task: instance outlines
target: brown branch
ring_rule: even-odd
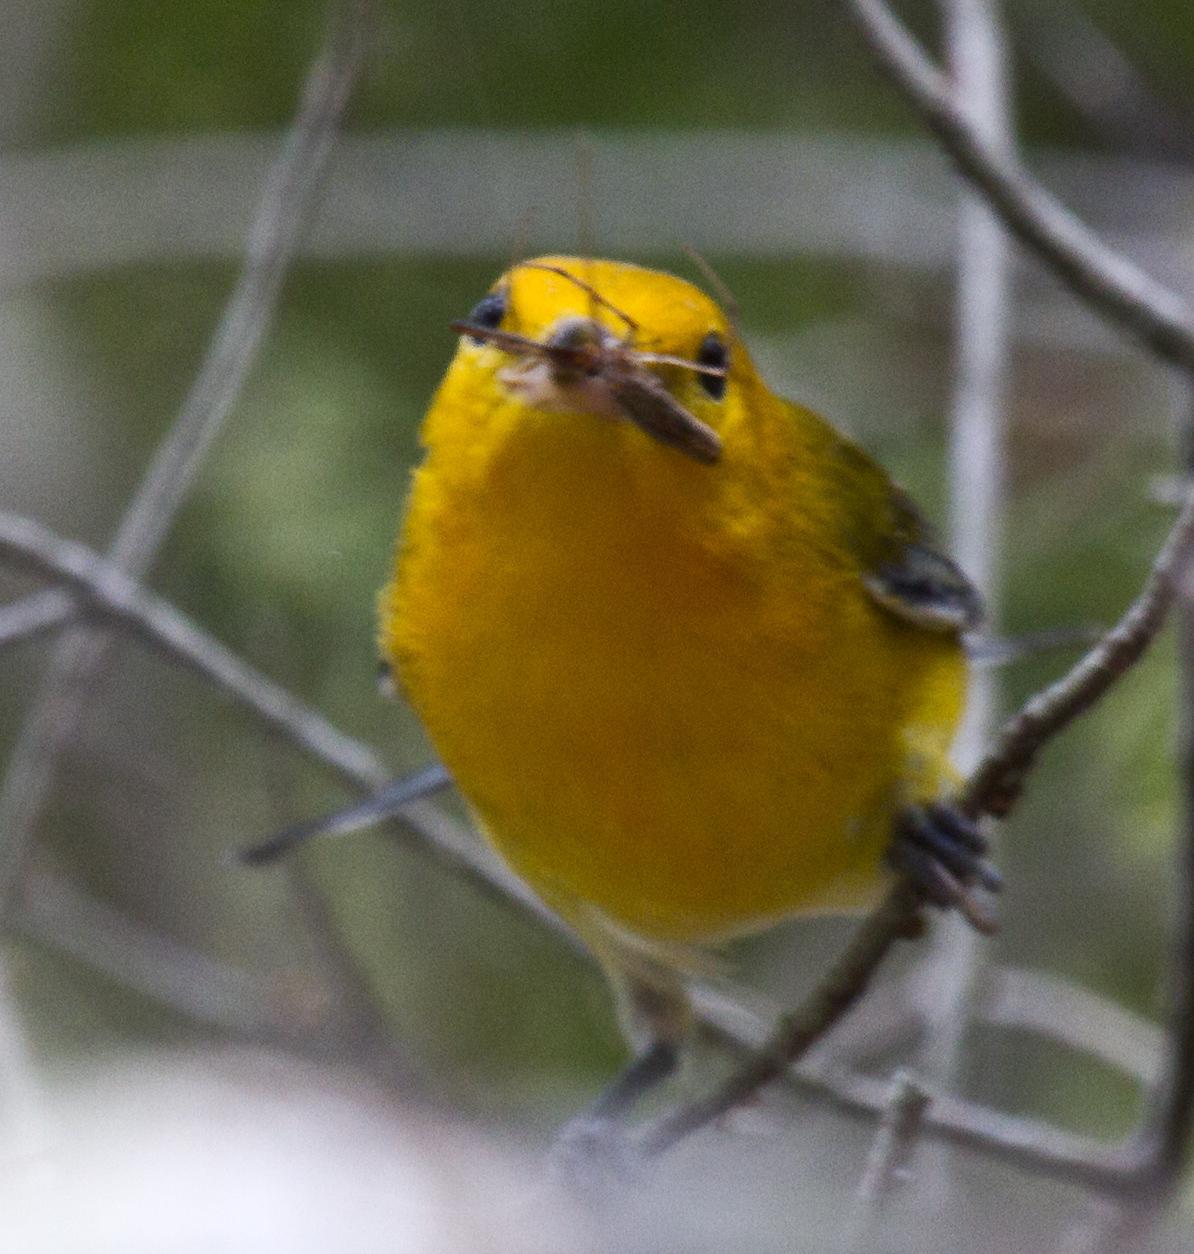
[[[1113,1194],[1132,1187],[1126,1172],[1132,1161],[1121,1149],[1029,1119],[1018,1117],[946,1094],[934,1094],[932,1103],[923,1115],[921,1133],[927,1139],[974,1151],[1027,1173]],[[890,1098],[890,1086],[884,1079],[847,1071],[824,1061],[805,1059],[784,1071],[783,1081],[797,1092],[869,1125],[882,1118]],[[758,1019],[717,989],[698,984],[693,990],[696,1015],[703,1037],[736,1058],[752,1058],[765,1043],[772,1024]]]
[[[1097,702],[1117,680],[1135,664],[1159,632],[1177,594],[1177,584],[1194,554],[1194,491],[1189,496],[1154,563],[1143,590],[1118,623],[1067,674],[1029,699],[1017,715],[1005,724],[995,744],[970,777],[959,798],[960,805],[971,814],[1005,815],[1016,801],[1026,775],[1042,745]]]
[[[319,715],[256,671],[162,599],[146,592],[90,549],[59,538],[34,521],[0,512],[0,560],[64,584],[89,613],[105,617],[171,660],[195,672],[300,751],[361,793],[373,791],[388,773],[370,748],[336,730]],[[1113,1188],[1123,1179],[1121,1158],[1089,1140],[942,1095],[924,1116],[925,1135],[983,1152],[1019,1167],[1078,1183]],[[403,813],[404,831],[447,870],[492,896],[516,903],[587,957],[575,936],[470,834],[431,805],[414,804]],[[16,917],[19,926],[122,979],[123,947],[103,947],[110,938],[106,925],[97,929],[102,945],[93,945],[85,928],[87,912],[57,910],[47,923],[42,878],[35,876],[31,901]],[[807,1067],[787,1071],[785,1076],[802,1090],[851,1115],[872,1120],[881,1115],[888,1096],[884,1084],[866,1077]],[[715,990],[697,983],[693,991],[697,1016],[708,1038],[737,1056],[753,1054],[765,1032],[760,1024],[744,1025],[745,1012]],[[175,997],[172,979],[144,979],[125,971],[141,991],[187,1011]],[[133,947],[137,954],[149,954],[157,940]],[[35,902],[41,903],[42,923],[31,924]],[[60,881],[55,881],[49,898],[61,898]]]
[[[665,1151],[752,1097],[758,1090],[779,1077],[861,998],[877,969],[895,942],[916,928],[921,902],[917,891],[901,877],[856,932],[849,945],[803,1004],[781,1017],[768,1041],[714,1092],[665,1113],[642,1131],[638,1143],[645,1154],[653,1156]]]
[[[1189,570],[1178,585],[1179,670],[1178,715],[1180,745],[1181,825],[1175,869],[1175,916],[1168,975],[1168,1010],[1161,1070],[1152,1087],[1144,1116],[1132,1144],[1126,1173],[1135,1186],[1130,1196],[1092,1207],[1087,1219],[1071,1235],[1068,1248],[1076,1254],[1111,1254],[1115,1251],[1137,1248],[1180,1186],[1191,1152],[1191,1133],[1194,1128],[1194,712],[1194,588]],[[1194,424],[1187,395],[1183,426],[1186,475],[1194,464]]]
[[[283,149],[273,165],[247,241],[243,267],[201,369],[117,531],[109,555],[117,567],[134,576],[145,574],[185,499],[252,366],[275,309],[286,274],[309,222],[332,143],[367,42],[372,0],[334,0],[328,37],[308,76],[298,112]],[[50,791],[60,755],[76,733],[95,680],[110,654],[111,638],[80,627],[61,640],[10,757],[0,793],[0,923],[17,894],[41,812]]]
[[[1089,228],[1028,174],[1013,156],[1003,152],[979,132],[964,103],[955,97],[951,85],[882,0],[844,0],[845,7],[875,56],[966,177],[981,190],[1010,231],[1039,256],[1078,297],[1146,344],[1159,358],[1194,370],[1194,314],[1185,300],[1100,241]]]
[[[1006,814],[1021,790],[1026,770],[1045,743],[1094,704],[1139,658],[1160,629],[1175,595],[1175,580],[1194,556],[1194,493],[1170,532],[1140,595],[1116,626],[1062,678],[1032,698],[1005,725],[994,747],[962,790],[959,801],[971,814]],[[920,903],[914,890],[900,878],[860,928],[846,950],[802,1007],[784,1016],[761,1051],[710,1095],[668,1112],[644,1130],[640,1143],[647,1154],[660,1153],[745,1101],[805,1054],[861,997],[881,962],[898,939],[914,931]]]
[[[865,31],[891,63],[943,141],[1015,231],[1032,239],[1086,298],[1136,330],[1161,355],[1194,367],[1194,331],[1184,304],[1107,249],[977,133],[970,118],[955,107],[945,82],[883,5],[875,0],[846,0]],[[1062,678],[1029,700],[1003,728],[994,745],[963,788],[957,802],[969,814],[1005,816],[1018,799],[1028,770],[1044,744],[1097,702],[1138,660],[1159,631],[1176,596],[1176,583],[1194,555],[1194,493],[1186,502],[1140,593],[1118,624]],[[648,1155],[662,1152],[748,1099],[797,1060],[857,1002],[894,942],[914,929],[920,903],[909,883],[897,881],[805,1004],[782,1018],[763,1048],[710,1095],[671,1110],[644,1129],[638,1142]],[[1112,1175],[1129,1181],[1125,1162],[1115,1161]]]

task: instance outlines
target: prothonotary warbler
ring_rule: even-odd
[[[513,869],[591,945],[612,980],[630,1037],[642,1048],[638,1079],[667,1072],[689,1019],[684,979],[701,948],[801,913],[860,909],[878,897],[892,857],[937,905],[966,904],[972,885],[996,886],[978,832],[942,803],[953,780],[947,757],[967,686],[961,634],[979,620],[979,600],[908,499],[869,456],[815,413],[768,390],[728,316],[696,286],[662,272],[610,261],[551,256],[511,267],[474,308],[423,425],[424,460],[414,474],[391,582],[380,598],[380,650],[488,838]]]

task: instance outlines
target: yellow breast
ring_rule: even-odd
[[[693,393],[683,399],[722,436],[725,454],[717,466],[699,465],[626,423],[587,414],[542,411],[507,393],[498,379],[503,353],[464,342],[433,404],[426,425],[427,458],[414,477],[393,581],[382,597],[382,646],[439,752],[499,850],[525,879],[564,915],[583,903],[644,937],[693,940],[740,932],[795,912],[860,904],[874,892],[895,806],[940,788],[964,680],[957,640],[898,621],[872,603],[841,537],[840,481],[818,464],[828,428],[770,397],[735,343],[729,404],[714,412]],[[691,357],[691,338],[711,322],[730,335],[716,306],[680,280],[610,263],[587,263],[586,279],[665,349]],[[538,336],[561,311],[586,310],[586,294],[544,273],[526,272],[512,293],[522,335]]]

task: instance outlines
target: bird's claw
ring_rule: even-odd
[[[928,903],[942,909],[957,909],[972,927],[983,934],[992,934],[999,929],[995,914],[976,895],[976,887],[995,894],[1002,888],[1002,878],[987,858],[989,844],[976,821],[953,806],[942,802],[910,806],[902,815],[888,855],[890,865],[907,876]]]

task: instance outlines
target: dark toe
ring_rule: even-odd
[[[958,909],[975,928],[985,933],[996,930],[995,918],[976,898],[972,890],[975,885],[993,893],[1002,888],[1002,878],[985,857],[990,845],[974,821],[953,807],[941,804],[909,807],[902,817],[889,854],[891,864],[910,878],[929,903],[942,909]]]

